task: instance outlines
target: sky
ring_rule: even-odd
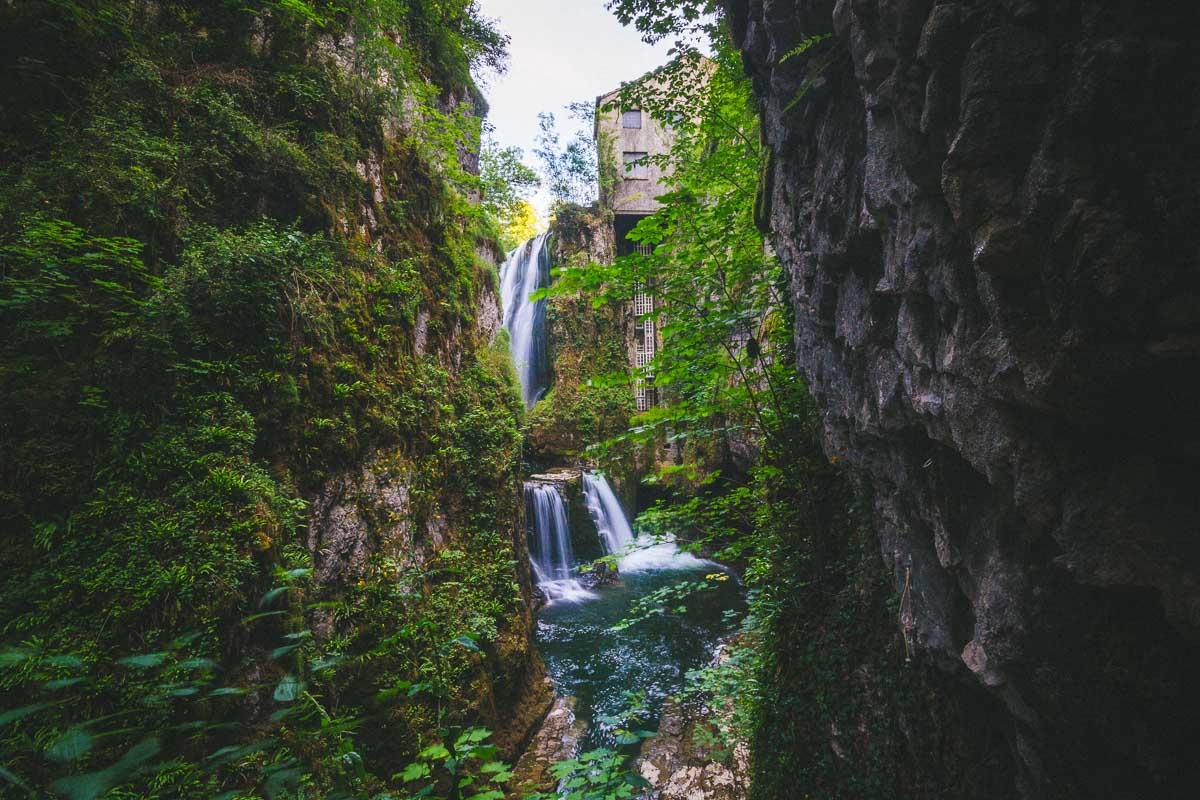
[[[487,119],[495,128],[495,137],[502,146],[520,146],[530,167],[538,167],[532,151],[538,130],[537,114],[545,110],[554,113],[561,129],[561,141],[567,141],[570,132],[565,105],[577,101],[594,101],[596,97],[669,61],[668,42],[653,46],[643,43],[635,30],[623,27],[605,7],[605,0],[480,0],[480,8],[486,16],[499,19],[501,30],[511,37],[509,71],[503,76],[483,76],[483,90],[491,108]],[[543,224],[550,200],[543,191],[533,201]]]

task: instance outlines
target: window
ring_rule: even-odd
[[[639,110],[627,110],[622,113],[622,127],[626,129],[640,129],[642,126],[642,112]]]
[[[633,179],[648,180],[650,176],[649,173],[649,166],[646,160],[647,156],[647,152],[623,152],[623,159],[625,170],[624,178]]]

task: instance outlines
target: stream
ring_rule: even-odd
[[[673,541],[658,542],[634,535],[624,512],[604,476],[594,473],[582,474],[589,511],[605,552],[619,555],[617,581],[586,590],[579,581],[578,569],[585,561],[572,555],[564,505],[553,486],[531,482],[526,489],[531,514],[530,546],[535,575],[548,602],[538,615],[537,644],[559,694],[576,698],[575,714],[587,724],[581,748],[616,747],[613,718],[631,708],[631,692],[642,707],[639,729],[656,730],[664,700],[684,688],[688,671],[710,664],[722,639],[732,632],[745,605],[742,588],[736,576],[724,566],[680,551]],[[683,581],[702,581],[711,588],[665,604],[675,610],[651,615],[620,631],[613,627],[630,616],[638,599]]]
[[[540,614],[537,630],[538,646],[559,693],[576,697],[576,714],[588,724],[582,747],[616,746],[612,725],[605,720],[623,712],[629,707],[628,692],[644,693],[645,716],[640,727],[656,731],[663,700],[684,688],[687,671],[710,664],[722,638],[730,633],[733,625],[726,617],[726,610],[740,611],[745,606],[738,583],[732,578],[688,600],[686,614],[650,617],[618,632],[611,627],[628,615],[633,601],[659,588],[724,569],[709,561],[650,569],[622,571],[618,584],[596,589],[596,600],[551,602]]]
[[[617,578],[592,587],[579,573],[586,560],[573,553],[567,505],[558,484],[534,481],[524,484],[529,524],[528,544],[533,575],[546,602],[538,617],[537,643],[559,695],[575,697],[575,715],[587,725],[580,747],[616,746],[613,718],[631,708],[631,696],[639,697],[641,729],[656,730],[664,700],[685,687],[687,672],[710,664],[722,639],[731,633],[745,605],[741,583],[726,567],[679,551],[674,541],[653,541],[634,532],[622,506],[603,475],[584,471],[579,477],[596,538],[597,551],[619,557]],[[530,301],[529,295],[548,284],[550,277],[547,237],[544,233],[510,252],[500,271],[503,323],[510,336],[512,357],[527,408],[533,406],[546,390],[549,366],[545,338],[545,301]],[[619,631],[613,627],[630,616],[638,599],[682,581],[703,581],[711,588],[666,603],[667,613],[653,614]],[[719,573],[723,579],[705,579]]]

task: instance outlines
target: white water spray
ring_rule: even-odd
[[[598,473],[584,473],[583,477],[585,497],[589,512],[595,523],[608,554],[618,555],[618,572],[650,571],[668,569],[677,570],[698,568],[712,562],[700,559],[689,553],[680,552],[671,536],[660,539],[643,538],[635,536],[619,501],[605,477]]]
[[[500,270],[503,325],[509,333],[511,354],[521,384],[523,399],[527,408],[531,408],[545,390],[549,369],[544,335],[545,315],[545,300],[531,301],[528,297],[535,291],[549,285],[549,256],[546,246],[547,234],[543,233],[519,246],[510,253]]]

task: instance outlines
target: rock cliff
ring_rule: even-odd
[[[901,599],[900,626],[913,655],[994,698],[995,717],[973,727],[1001,726],[1009,743],[1008,797],[1179,797],[1200,780],[1194,757],[1200,695],[1187,673],[1200,652],[1200,428],[1197,368],[1200,364],[1200,231],[1195,224],[1200,183],[1200,63],[1191,42],[1200,17],[1192,4],[1034,0],[731,0],[728,13],[761,102],[764,137],[772,155],[762,185],[761,216],[791,277],[798,365],[823,413],[826,450],[871,476],[877,535]],[[803,55],[787,55],[810,36],[829,35]]]

